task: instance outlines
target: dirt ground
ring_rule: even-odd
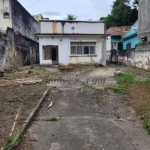
[[[52,88],[49,96],[47,96],[39,114],[35,121],[25,136],[23,142],[14,150],[74,150],[78,149],[101,150],[149,150],[150,144],[150,137],[148,133],[150,133],[150,71],[147,71],[133,67],[120,66],[116,65],[111,65],[103,68],[95,68],[92,66],[87,66],[82,69],[77,67],[71,72],[59,72],[57,68],[34,66],[23,67],[13,72],[5,74],[5,77],[0,79],[0,96],[1,108],[6,108],[1,110],[6,110],[0,113],[0,123],[2,131],[0,135],[3,143],[9,134],[16,115],[21,104],[24,113],[17,118],[17,129],[19,129],[19,125],[21,125],[28,114],[37,103],[37,100],[48,85]],[[117,71],[119,71],[132,77],[134,81],[133,83],[128,83],[125,87],[126,92],[122,92],[122,87],[118,91],[119,84],[114,76]],[[54,83],[45,84],[51,79],[61,79],[60,78],[70,79],[76,78],[81,80],[77,84],[71,83],[66,84]],[[86,81],[90,78],[106,78],[105,83],[96,85]],[[47,107],[52,101],[53,103],[52,108],[48,109]],[[124,77],[120,82],[124,81]]]
[[[38,101],[43,93],[46,89],[46,84],[45,82],[48,77],[56,77],[61,74],[57,72],[58,73],[48,71],[44,68],[37,65],[32,66],[22,67],[10,71],[6,71],[4,77],[0,77],[0,148],[7,147],[7,146],[20,131],[22,125],[35,106],[37,105]]]

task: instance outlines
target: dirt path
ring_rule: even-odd
[[[100,84],[98,89],[92,89],[80,83],[76,85],[72,84],[56,86],[58,87],[47,97],[37,119],[31,127],[29,131],[31,143],[30,150],[81,150],[150,150],[150,137],[148,134],[136,120],[134,112],[126,103],[125,97],[120,95],[115,94],[110,91],[100,90]],[[71,74],[64,77],[76,77],[80,78],[82,82],[86,81],[88,77],[95,77],[104,76],[108,75],[106,79],[111,79],[112,80],[106,83],[110,84],[114,84],[114,80],[111,77],[116,69],[102,68],[100,69],[95,69],[79,74]],[[52,108],[47,109],[48,105],[53,102]]]

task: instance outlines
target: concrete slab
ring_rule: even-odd
[[[63,118],[55,122],[42,121],[38,121],[34,123],[30,129],[31,134],[35,134],[37,138],[37,142],[32,142],[32,150],[75,150],[79,149],[84,150],[149,150],[150,144],[150,138],[146,131],[137,123],[133,112],[131,108],[126,105],[125,101],[118,96],[110,92],[90,90],[84,89],[82,91],[75,89],[71,89],[69,90],[58,90],[53,92],[46,100],[40,112],[38,117],[44,119],[53,117],[61,117]],[[53,106],[49,109],[46,108],[53,100]]]
[[[32,125],[30,129],[30,133],[36,137],[36,141],[31,140],[31,150],[92,150],[150,150],[150,137],[148,134],[137,121],[133,110],[128,106],[127,107],[125,99],[123,96],[114,94],[110,91],[98,90],[94,89],[92,90],[80,84],[78,87],[72,84],[68,84],[66,88],[64,85],[59,86],[47,97],[39,114],[38,118],[42,118],[42,121],[37,121]],[[100,68],[77,74],[69,74],[64,77],[73,77],[78,76],[82,81],[86,81],[87,77],[89,77],[105,75],[109,78],[114,75],[115,69],[110,70],[105,68],[101,69]],[[61,117],[61,119],[57,121],[44,121],[45,120],[52,117]],[[53,101],[53,106],[49,109],[47,109],[48,105]]]

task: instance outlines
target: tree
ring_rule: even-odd
[[[111,14],[110,14],[106,17],[101,17],[100,20],[104,20],[106,23],[106,27],[109,28],[111,26],[130,26],[137,20],[138,16],[138,12],[137,7],[132,8],[130,5],[130,0],[115,0],[113,3]],[[137,0],[135,0],[136,3]]]
[[[139,0],[134,0],[133,2],[133,6],[134,8],[138,8],[139,2]]]
[[[66,16],[65,20],[76,20],[78,18],[76,16],[71,14],[67,14],[67,18]]]

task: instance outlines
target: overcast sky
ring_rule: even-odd
[[[111,11],[111,7],[113,3],[114,0],[17,0],[33,15],[39,14],[41,13],[45,18],[56,19],[63,19],[65,18],[67,14],[74,14],[77,16],[78,20],[85,20],[89,19],[98,20],[103,16],[107,16]]]

